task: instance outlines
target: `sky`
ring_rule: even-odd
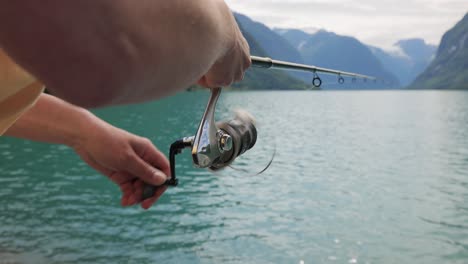
[[[338,34],[356,37],[363,43],[383,48],[387,50],[393,49],[393,44],[399,40],[413,38],[421,38],[431,44],[438,45],[444,33],[460,21],[468,11],[468,0],[362,0],[358,1],[354,0],[225,0],[232,10],[246,15],[257,21],[261,22],[272,28],[276,27],[301,29],[311,32],[321,29],[334,32]]]

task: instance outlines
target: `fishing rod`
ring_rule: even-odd
[[[306,72],[313,72],[314,76],[312,83],[315,87],[319,88],[322,84],[322,80],[318,75],[318,73],[323,73],[338,76],[338,82],[343,85],[344,81],[343,76],[352,77],[354,82],[358,78],[365,80],[363,81],[372,80],[376,82],[377,78],[370,76],[354,73],[324,68],[315,66],[276,60],[267,57],[263,57],[251,56],[252,66],[256,68],[273,69],[277,69],[297,71]]]
[[[230,166],[235,159],[255,146],[257,139],[257,132],[255,120],[250,114],[244,111],[238,113],[230,120],[219,122],[215,122],[214,116],[217,102],[220,96],[222,87],[210,89],[211,95],[195,135],[182,138],[176,141],[170,146],[169,157],[171,173],[171,178],[163,185],[170,186],[177,186],[179,183],[175,169],[176,155],[180,154],[185,149],[191,149],[192,159],[194,166],[200,168],[208,168],[212,170],[219,170],[224,168]],[[344,83],[344,76],[355,78],[361,78],[365,81],[370,80],[376,80],[376,78],[370,76],[307,65],[288,62],[253,56],[251,58],[253,67],[269,69],[272,68],[290,70],[311,72],[315,75],[312,84],[316,87],[320,87],[322,83],[318,73],[337,75],[339,83]],[[145,200],[152,197],[158,188],[157,186],[145,185],[141,199]]]

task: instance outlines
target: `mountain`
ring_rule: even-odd
[[[419,39],[415,38],[416,39],[411,39],[401,40],[396,43],[395,46],[400,48],[405,54],[413,60],[417,71],[421,69],[424,70],[427,65],[431,62],[438,48],[434,45],[427,44],[423,39]]]
[[[310,37],[311,36],[307,33],[301,30],[295,29],[287,29],[275,28],[274,31],[275,32],[280,35],[288,41],[292,46],[298,50],[300,50],[303,44],[305,44]]]
[[[279,35],[263,24],[255,21],[244,15],[235,12],[235,17],[244,34],[247,33],[251,36],[250,40],[254,39],[264,52],[262,55],[256,53],[257,50],[251,51],[252,55],[265,56],[278,60],[283,60],[298,63],[304,63],[301,55],[296,48],[291,45],[286,39]],[[291,76],[304,81],[310,82],[311,77],[310,74],[304,73],[287,71],[285,73]],[[250,45],[249,38],[248,40]]]
[[[285,41],[284,39],[272,32],[262,24],[254,22],[245,16],[239,14],[235,14],[237,20],[240,28],[250,47],[251,54],[255,56],[268,57],[280,57],[286,60],[298,60],[302,58],[294,50],[290,50],[288,42],[285,50],[286,52],[282,55],[280,51]],[[262,90],[303,90],[309,87],[304,82],[283,71],[259,69],[251,67],[246,73],[243,81],[233,85],[233,87],[239,89]],[[272,41],[274,45],[269,45],[267,41]]]
[[[387,70],[396,76],[399,80],[402,86],[406,86],[413,82],[417,76],[425,70],[432,60],[434,58],[437,47],[426,43],[421,39],[408,39],[406,40],[401,40],[394,44],[394,50],[388,51],[375,47],[369,46],[369,47],[373,54],[377,57]]]
[[[464,18],[451,29],[445,33],[443,37],[435,58],[427,69],[411,84],[410,88],[417,89],[468,89],[468,12]]]
[[[252,20],[246,16],[238,13],[235,13],[236,20],[241,27],[251,35],[255,37],[255,39],[268,55],[276,59],[281,60],[287,60],[293,62],[300,63],[304,63],[300,53],[285,39],[273,31],[263,24]]]
[[[395,88],[400,86],[400,82],[393,74],[386,70],[379,60],[366,45],[363,44],[353,37],[341,36],[334,33],[322,30],[313,34],[309,34],[295,30],[283,30],[277,29],[276,32],[280,34],[288,40],[290,44],[297,48],[302,56],[306,64],[318,65],[322,67],[360,73],[377,77],[378,79],[385,80],[385,84],[382,83],[369,85],[355,84],[348,84],[340,87],[347,88]],[[332,82],[337,77],[330,77],[326,80]],[[333,88],[339,88],[339,86],[333,86]]]

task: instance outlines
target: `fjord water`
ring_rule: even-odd
[[[468,263],[468,92],[446,91],[383,91],[327,92],[230,92],[222,94],[217,113],[219,119],[230,117],[229,111],[237,107],[246,109],[255,115],[259,124],[259,140],[256,147],[236,162],[236,168],[250,172],[229,170],[216,174],[193,168],[187,151],[178,157],[177,167],[181,185],[168,191],[155,207],[146,212],[138,208],[120,208],[119,191],[106,179],[90,169],[67,148],[4,138],[0,139],[0,262],[17,263],[301,263],[444,263]],[[96,112],[100,117],[117,126],[150,138],[164,152],[174,139],[194,134],[208,97],[208,92],[192,92],[144,105],[108,109]],[[276,147],[277,154],[271,168],[259,176],[251,175],[265,166]]]

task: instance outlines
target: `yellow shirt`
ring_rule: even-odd
[[[0,136],[25,112],[31,107],[33,106],[44,89],[44,85],[39,82],[32,76],[15,63],[5,52],[0,49]]]

